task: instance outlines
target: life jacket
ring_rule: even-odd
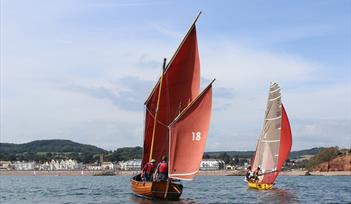
[[[152,174],[154,170],[155,166],[153,163],[147,163],[146,166],[147,164],[146,169],[145,173],[146,172],[148,174]]]
[[[161,173],[167,173],[168,170],[168,166],[166,162],[161,162],[159,165],[158,172]]]

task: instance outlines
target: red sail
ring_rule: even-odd
[[[288,158],[291,149],[292,143],[292,137],[291,130],[288,118],[284,107],[282,103],[282,111],[281,124],[280,143],[279,150],[277,168],[276,166],[277,170],[278,171],[266,174],[265,174],[261,183],[270,184],[274,183],[275,180],[282,168],[285,162]]]
[[[196,31],[196,27],[193,25],[183,40],[176,53],[168,65],[163,76],[160,97],[157,120],[155,131],[152,157],[158,162],[160,161],[162,156],[168,154],[168,126],[183,109],[189,105],[199,93],[200,83],[200,67]],[[146,106],[145,130],[144,135],[144,148],[142,166],[149,161],[154,124],[160,84],[160,80],[159,80],[145,104]]]
[[[288,158],[291,149],[292,143],[292,137],[290,125],[287,114],[283,105],[282,103],[282,111],[281,128],[280,145],[278,162],[277,166],[277,170],[279,173],[283,165]]]
[[[170,136],[169,169],[169,177],[172,178],[186,180],[191,180],[198,171],[203,154],[207,138],[210,123],[212,103],[212,85],[210,84],[196,100],[186,109],[181,114],[170,126]]]

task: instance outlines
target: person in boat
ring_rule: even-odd
[[[164,156],[162,157],[162,161],[158,164],[156,172],[156,176],[157,180],[162,181],[167,181],[168,177],[168,169],[167,158],[168,157]]]
[[[156,163],[155,159],[151,159],[151,161],[145,164],[145,166],[143,168],[143,176],[145,179],[145,181],[152,181],[153,175],[155,168],[155,161]]]
[[[260,167],[256,167],[258,168],[253,172],[253,179],[256,183],[257,182],[259,181],[259,177],[261,174],[262,173]]]
[[[253,177],[253,172],[250,165],[247,167],[246,176],[246,181],[250,181]]]

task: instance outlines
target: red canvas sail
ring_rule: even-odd
[[[200,81],[200,66],[199,57],[195,24],[194,23],[183,40],[178,49],[166,68],[163,77],[161,88],[161,92],[159,94],[160,84],[161,80],[157,83],[148,99],[145,103],[146,109],[144,139],[144,148],[142,166],[149,161],[152,139],[154,136],[153,140],[152,157],[158,162],[160,161],[162,156],[168,154],[168,126],[183,109],[189,105],[199,93]],[[154,129],[154,121],[156,114],[158,99],[159,101],[159,106],[157,116],[157,122]]]
[[[282,113],[281,126],[280,145],[279,155],[277,168],[278,172],[280,171],[283,165],[288,158],[291,149],[292,143],[292,137],[290,125],[287,114],[283,105],[282,106]]]
[[[198,171],[203,154],[207,138],[210,123],[212,104],[212,85],[210,84],[195,101],[186,108],[181,114],[170,126],[170,136],[169,165],[169,177],[172,178],[186,180],[191,180]]]

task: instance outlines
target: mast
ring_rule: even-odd
[[[156,109],[154,122],[153,129],[151,144],[150,152],[149,157],[149,162],[152,159],[153,153],[154,138],[156,127],[158,116],[159,106],[161,93],[162,87],[162,83],[165,70],[166,60],[166,58],[164,58],[163,66],[162,71],[162,73],[160,79],[160,83],[158,95],[157,104]]]

